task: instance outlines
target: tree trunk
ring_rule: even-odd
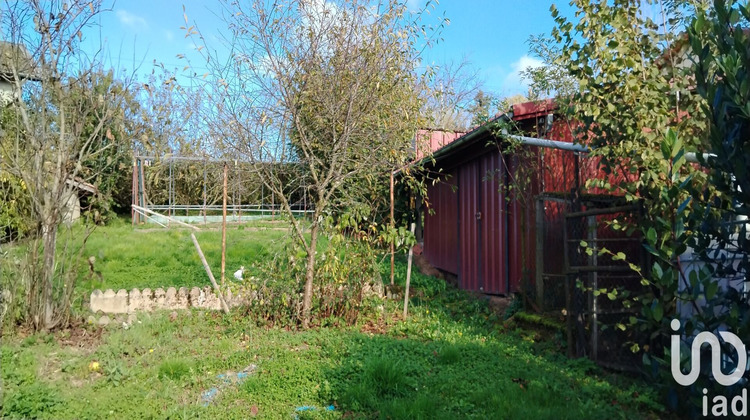
[[[42,229],[43,251],[43,263],[41,277],[42,283],[40,313],[37,329],[41,326],[41,329],[48,330],[54,326],[53,319],[54,314],[53,297],[53,283],[55,271],[55,265],[56,245],[58,229],[57,225],[54,221],[51,223],[45,223]]]
[[[311,310],[313,287],[313,283],[315,271],[315,265],[316,251],[319,229],[317,222],[315,221],[311,227],[311,237],[307,259],[306,267],[305,284],[303,299],[303,320],[302,318],[304,328],[309,328]]]

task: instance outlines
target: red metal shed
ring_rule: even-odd
[[[519,291],[523,279],[533,283],[535,264],[535,202],[529,198],[548,191],[568,193],[577,185],[576,174],[580,168],[578,158],[573,152],[525,146],[528,153],[519,154],[505,151],[494,133],[496,125],[488,123],[458,138],[434,153],[434,170],[441,171],[440,181],[428,187],[427,205],[424,210],[423,225],[424,255],[433,266],[457,276],[460,287],[466,290],[503,295]],[[570,142],[571,138],[568,125],[551,117],[556,106],[551,100],[515,105],[512,112],[496,117],[493,121],[513,121],[526,135]],[[531,181],[524,185],[525,191],[519,191],[510,186],[522,167],[528,169],[531,164]]]

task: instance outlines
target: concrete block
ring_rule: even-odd
[[[166,303],[165,291],[161,288],[157,288],[154,292],[154,309],[163,309],[167,308]]]
[[[112,300],[110,313],[115,313],[122,314],[128,312],[128,292],[124,289],[120,289],[115,295],[114,299]]]
[[[141,295],[142,299],[141,306],[143,311],[153,311],[155,304],[155,300],[153,291],[149,288],[146,288],[141,291]]]
[[[97,289],[92,292],[90,298],[90,305],[91,311],[95,313],[101,311],[103,306],[103,299],[104,299],[102,291]]]
[[[190,291],[189,295],[190,305],[195,308],[201,308],[205,301],[205,296],[202,290],[197,287],[193,287]]]
[[[207,286],[204,289],[206,300],[204,308],[214,310],[221,310],[221,303],[217,296],[213,292],[211,288]]]
[[[176,306],[173,308],[180,309],[189,309],[189,292],[186,287],[182,287],[177,290],[176,302]]]
[[[128,313],[132,313],[143,310],[143,302],[141,291],[135,288],[130,291],[128,298]]]
[[[176,307],[177,303],[177,290],[173,287],[169,287],[166,292],[165,297],[165,308],[168,309],[172,309]]]

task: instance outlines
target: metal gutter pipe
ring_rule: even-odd
[[[507,133],[503,133],[505,137],[520,141],[524,145],[534,146],[564,150],[583,153],[589,153],[589,148],[583,145],[574,143],[553,140],[536,138],[514,135],[508,135]]]
[[[565,150],[582,153],[589,153],[590,149],[583,145],[574,143],[545,139],[527,137],[507,134],[507,132],[503,132],[503,135],[509,138],[517,140],[525,145]],[[697,153],[691,152],[683,154],[687,162],[696,163],[700,163]],[[704,153],[702,155],[703,161],[709,161],[709,159],[717,157],[714,154]]]

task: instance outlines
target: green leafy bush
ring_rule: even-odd
[[[45,384],[37,382],[33,382],[24,385],[16,389],[4,403],[3,412],[3,418],[8,418],[12,419],[17,418],[21,419],[32,418],[37,418],[43,415],[47,415],[61,402],[55,390]]]
[[[325,223],[327,235],[318,248],[311,312],[312,324],[325,326],[351,325],[370,310],[379,299],[375,297],[382,284],[377,257],[382,252],[375,247],[371,236],[350,230],[354,223],[343,223],[335,224],[332,218]],[[289,244],[272,260],[260,263],[253,268],[260,274],[248,278],[236,291],[251,297],[247,309],[248,313],[261,324],[295,326],[302,322],[302,303],[305,279],[306,252],[297,245]]]
[[[31,219],[31,206],[25,184],[21,179],[7,173],[0,173],[0,243],[2,243],[23,237],[31,231],[33,223]]]

